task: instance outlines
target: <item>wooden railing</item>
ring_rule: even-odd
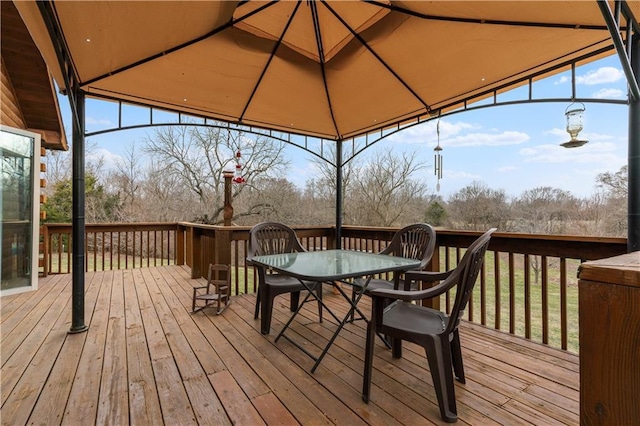
[[[125,269],[174,264],[176,260],[177,246],[184,248],[184,243],[177,240],[177,223],[132,223],[130,224],[89,224],[85,226],[85,271],[97,271],[119,269]],[[70,273],[72,269],[72,228],[70,224],[43,224],[41,231],[42,244],[43,248],[40,259],[40,270],[43,275],[62,273]]]
[[[467,310],[466,318],[471,321],[566,350],[578,352],[578,306],[577,269],[582,261],[600,259],[626,253],[626,238],[610,238],[502,233],[494,233],[489,248],[482,272]],[[224,263],[232,266],[232,285],[234,294],[251,293],[257,290],[257,276],[245,262],[250,227],[225,227],[180,222],[171,224],[138,224],[86,225],[86,270],[118,269],[173,264],[190,266],[192,278],[203,278],[208,263]],[[430,266],[431,270],[442,271],[454,268],[468,247],[480,233],[463,231],[437,230],[437,249]],[[71,253],[67,244],[71,237],[71,225],[46,225],[44,235],[45,247],[44,266],[47,273],[70,273]],[[383,249],[398,229],[346,226],[342,230],[342,248],[377,252]],[[303,245],[309,250],[335,248],[335,228],[331,226],[319,227],[294,227]],[[432,306],[447,311],[451,308],[454,294],[447,294],[432,302]]]
[[[507,233],[493,233],[482,271],[467,309],[467,320],[573,352],[578,352],[578,296],[577,273],[580,262],[605,258],[626,253],[626,239],[618,238],[585,237],[556,235],[542,235]],[[452,269],[462,257],[464,250],[482,233],[445,230],[437,230],[437,248],[430,266],[430,270],[443,271]],[[343,248],[376,251],[382,248],[381,241],[388,241],[396,229],[345,227],[343,231]],[[434,303],[435,307],[450,312],[454,294],[448,294]]]

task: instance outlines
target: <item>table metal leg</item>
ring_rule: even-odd
[[[309,287],[306,283],[302,283],[308,291],[308,293],[302,302],[283,327],[275,339],[276,343],[282,336],[315,361],[311,371],[313,374],[342,329],[347,323],[351,322],[350,319],[357,312],[361,319],[368,323],[369,321],[361,310],[357,306],[364,294],[364,290],[371,279],[370,276],[363,287],[363,291],[358,293],[358,296],[352,300],[351,296],[347,295],[341,287],[335,283],[331,282],[332,286],[337,289],[342,296],[350,305],[350,309],[341,321],[337,316],[324,302],[316,293],[316,291],[322,291],[322,284],[316,285],[315,291]],[[324,309],[331,314],[338,324],[337,328],[327,344],[323,349],[319,356],[316,357],[298,343],[284,334],[285,332],[304,305],[312,297],[321,303]],[[379,334],[386,346],[390,348],[389,344],[384,337]]]

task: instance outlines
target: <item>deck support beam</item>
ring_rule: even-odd
[[[640,250],[640,98],[635,98],[630,95],[629,97],[630,103],[629,107],[628,138],[628,233],[627,244],[629,253]],[[634,33],[629,42],[631,47],[631,62],[633,71],[635,75],[640,75],[640,34]]]
[[[72,257],[72,323],[69,333],[78,333],[86,331],[88,327],[84,321],[85,271],[85,136],[85,96],[82,90],[74,88],[75,109],[78,114],[73,126],[72,165]]]

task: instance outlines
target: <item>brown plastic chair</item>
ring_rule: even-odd
[[[269,334],[273,307],[273,300],[278,294],[290,293],[290,312],[295,312],[298,307],[301,291],[306,289],[299,279],[284,275],[267,271],[262,267],[256,266],[259,279],[259,284],[257,294],[254,319],[258,318],[260,310],[262,310],[261,321],[261,334]],[[250,264],[254,256],[307,251],[301,245],[293,229],[281,223],[273,222],[264,222],[254,226],[250,231],[247,260]],[[322,322],[322,305],[320,300],[322,296],[322,290],[317,291],[319,321]],[[305,281],[309,288],[315,290],[322,284],[317,282]]]
[[[397,231],[389,244],[380,254],[385,254],[419,260],[421,261],[420,266],[415,270],[423,270],[429,263],[434,253],[436,240],[436,233],[432,226],[422,223],[407,226]],[[402,289],[409,290],[409,283],[399,276],[395,276],[393,281],[381,279],[371,279],[364,293],[366,295],[370,295],[371,290],[382,289]],[[352,300],[356,300],[357,294],[361,291],[366,282],[365,278],[360,278],[353,281]],[[418,288],[417,283],[413,285],[413,290]],[[351,318],[353,321],[353,314]]]
[[[460,318],[467,304],[484,261],[485,253],[495,228],[492,228],[477,239],[466,251],[462,259],[455,269],[443,273],[425,272],[412,272],[405,275],[406,280],[429,281],[442,281],[431,288],[416,291],[379,289],[370,291],[372,299],[372,318],[367,327],[364,376],[362,396],[363,401],[368,403],[370,394],[375,334],[379,332],[391,337],[392,356],[399,359],[402,355],[402,340],[413,342],[425,348],[442,418],[446,422],[457,422],[457,413],[452,369],[459,382],[465,383],[463,364],[458,329]],[[455,300],[450,316],[443,312],[411,303],[415,301],[437,297],[456,286]],[[391,299],[395,301],[385,308],[385,302]]]
[[[206,286],[193,287],[193,292],[192,313],[196,312],[213,305],[216,304],[216,315],[220,314],[227,306],[230,300],[231,281],[230,283],[231,273],[229,265],[217,264],[210,264],[208,271],[208,278]],[[201,303],[200,307],[197,303]]]

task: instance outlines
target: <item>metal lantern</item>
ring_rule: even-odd
[[[573,103],[566,108],[565,115],[567,120],[566,131],[570,134],[571,140],[560,145],[566,148],[570,148],[579,147],[587,143],[589,141],[582,139],[578,139],[579,132],[583,130],[583,114],[585,110],[584,104],[580,103]]]

